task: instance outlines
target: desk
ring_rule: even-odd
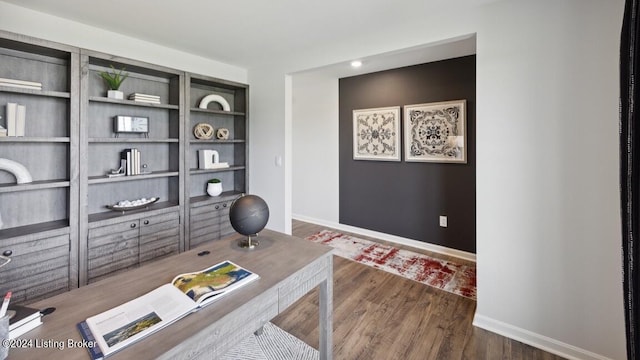
[[[332,309],[333,279],[332,250],[328,247],[276,232],[265,230],[259,235],[260,246],[253,250],[240,249],[236,244],[241,235],[232,236],[144,266],[33,304],[35,308],[57,307],[56,312],[43,318],[43,325],[24,335],[21,339],[33,339],[43,343],[57,344],[64,343],[64,349],[48,348],[10,349],[8,359],[91,359],[85,348],[71,348],[67,346],[69,339],[80,342],[82,338],[75,327],[78,322],[140,296],[172,280],[179,273],[201,270],[224,260],[230,260],[260,275],[260,279],[224,297],[219,300],[109,357],[109,359],[213,359],[223,354],[311,290],[319,285],[320,325],[320,359],[332,359]],[[196,255],[203,250],[211,251],[209,255],[201,256]]]

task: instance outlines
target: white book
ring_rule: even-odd
[[[161,97],[157,95],[144,94],[140,93],[133,93],[129,95],[130,99],[132,97],[138,97],[153,98],[158,99]]]
[[[136,102],[140,102],[156,104],[160,104],[160,101],[158,100],[140,99],[130,99],[136,101]]]
[[[0,86],[4,86],[18,88],[36,90],[42,90],[41,86],[35,86],[16,84],[10,83],[0,82]]]
[[[10,83],[22,85],[28,85],[33,86],[40,87],[43,85],[39,82],[37,82],[21,80],[5,78],[0,78],[0,82],[5,83]]]
[[[17,109],[18,105],[17,103],[7,103],[6,107],[7,131],[7,136],[16,136]]]
[[[16,133],[15,135],[19,137],[24,137],[25,135],[25,124],[26,110],[26,106],[24,105],[19,105],[17,106],[16,127]]]
[[[139,150],[137,148],[136,150],[136,175],[140,175],[141,173],[141,164],[140,162],[141,158],[141,154]]]

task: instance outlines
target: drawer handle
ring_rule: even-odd
[[[217,205],[216,204],[215,209],[219,209],[219,205]]]
[[[3,252],[2,255],[8,257],[12,255],[13,254],[12,250],[7,250]]]
[[[226,208],[227,207],[227,203],[224,203],[223,206],[224,207]]]
[[[145,224],[143,225],[148,225],[149,224],[149,220],[145,220],[143,223]]]
[[[131,228],[135,228],[136,226],[135,222],[134,224],[133,222],[130,226]]]

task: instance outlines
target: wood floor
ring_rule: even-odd
[[[335,360],[379,359],[383,360],[474,359],[544,359],[553,360],[562,358],[521,343],[472,326],[472,322],[476,304],[473,300],[437,289],[348,260],[334,256],[334,331],[333,336],[334,350],[333,355]],[[317,290],[304,297],[271,322],[317,349],[318,345],[318,295]],[[293,235],[303,238],[326,228],[294,220],[293,225]],[[414,251],[440,257],[425,251],[410,249]],[[362,238],[366,236],[354,235]]]

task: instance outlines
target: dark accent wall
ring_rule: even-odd
[[[476,249],[476,163],[475,140],[476,59],[474,55],[340,79],[339,84],[339,146],[340,150],[339,179],[339,205],[340,223],[381,232],[474,253]],[[434,102],[467,99],[467,164],[405,162],[402,146],[402,162],[353,160],[352,145],[353,137],[352,110],[359,109],[400,106],[403,113],[405,105]],[[448,228],[439,227],[439,215],[448,216]]]

